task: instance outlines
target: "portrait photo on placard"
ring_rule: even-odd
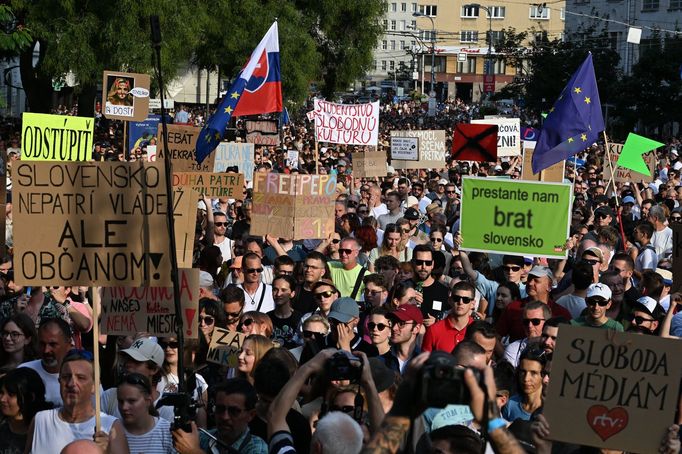
[[[124,77],[113,75],[108,75],[107,80],[108,92],[106,101],[106,105],[121,106],[127,106],[134,107],[134,98],[130,92],[134,85],[134,77]]]

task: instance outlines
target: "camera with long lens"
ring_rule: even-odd
[[[341,380],[359,381],[360,377],[361,377],[363,364],[361,358],[358,357],[346,351],[340,350],[327,360],[325,366],[325,370],[327,378],[334,381]]]
[[[164,393],[155,406],[157,409],[163,406],[170,406],[174,408],[174,419],[171,426],[171,430],[181,429],[186,432],[192,431],[190,422],[196,419],[197,404],[193,397],[193,393],[196,387],[196,376],[193,370],[186,369],[185,374],[186,378],[185,385],[187,392],[179,393]]]
[[[464,376],[465,368],[458,367],[454,357],[448,353],[435,351],[437,352],[432,352],[421,371],[421,399],[428,407],[443,408],[451,404],[469,405],[471,398],[469,390],[464,381]],[[479,383],[482,383],[481,374],[477,369],[471,369]]]

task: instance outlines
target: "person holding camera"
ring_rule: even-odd
[[[362,338],[356,331],[360,318],[359,307],[356,301],[348,297],[342,297],[333,302],[328,317],[330,325],[330,332],[326,342],[326,347],[342,349],[348,352],[353,351],[360,351],[371,357],[378,356],[379,352],[377,347],[363,340]]]

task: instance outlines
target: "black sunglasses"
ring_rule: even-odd
[[[636,325],[640,325],[645,322],[651,322],[656,320],[652,318],[645,318],[641,316],[639,316],[629,315],[628,317],[629,321],[633,322]]]
[[[529,324],[530,323],[534,326],[538,326],[546,319],[538,318],[524,318],[523,320],[523,324],[524,326]]]
[[[452,295],[451,298],[454,303],[461,301],[465,304],[469,304],[473,299],[474,298],[456,295]]]
[[[336,244],[340,243],[340,239],[333,239],[332,238],[331,243]]]
[[[215,318],[212,316],[199,316],[199,323],[201,324],[202,322],[206,324],[207,325],[213,325],[215,321]]]
[[[236,418],[240,416],[246,410],[235,406],[231,406],[219,405],[215,404],[213,408],[216,415],[223,414],[226,410],[231,418]]]
[[[302,333],[304,338],[308,339],[313,338],[320,339],[324,337],[325,335],[326,334],[307,330],[306,330],[303,330]]]
[[[441,238],[431,237],[430,240],[432,242],[441,242],[444,240]]]
[[[217,227],[227,227],[228,225],[228,223],[226,222],[214,222],[214,225]]]
[[[343,254],[348,255],[352,254],[353,250],[354,249],[339,249],[339,254]]]
[[[504,268],[503,269],[508,272],[518,272],[521,268],[520,266],[506,265],[502,267]]]
[[[328,298],[335,294],[335,292],[331,291],[327,291],[323,292],[315,293],[314,296],[315,299],[320,300]]]
[[[430,266],[433,264],[433,260],[424,260],[414,259],[414,264],[417,266]]]
[[[261,273],[263,272],[263,268],[261,267],[259,268],[247,268],[243,271],[248,274],[257,273]]]
[[[254,320],[250,318],[246,318],[248,319],[243,320],[241,324],[241,326],[249,326],[254,323]]]
[[[161,348],[165,350],[165,349],[169,347],[173,349],[175,349],[179,348],[179,342],[175,341],[169,341],[167,342],[163,341],[159,341],[158,343]]]
[[[370,331],[374,330],[375,328],[379,331],[382,331],[387,328],[390,328],[390,325],[382,324],[384,323],[379,323],[369,322],[367,326]]]
[[[586,298],[586,304],[590,306],[597,305],[601,307],[605,307],[609,302],[610,301],[602,298],[593,297],[591,298]]]

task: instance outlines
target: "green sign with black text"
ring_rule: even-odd
[[[462,249],[476,251],[535,256],[553,258],[565,258],[564,245],[569,234],[570,212],[572,189],[571,184],[557,183],[544,183],[483,178],[468,177],[463,179],[461,208],[460,229],[463,241]]]

